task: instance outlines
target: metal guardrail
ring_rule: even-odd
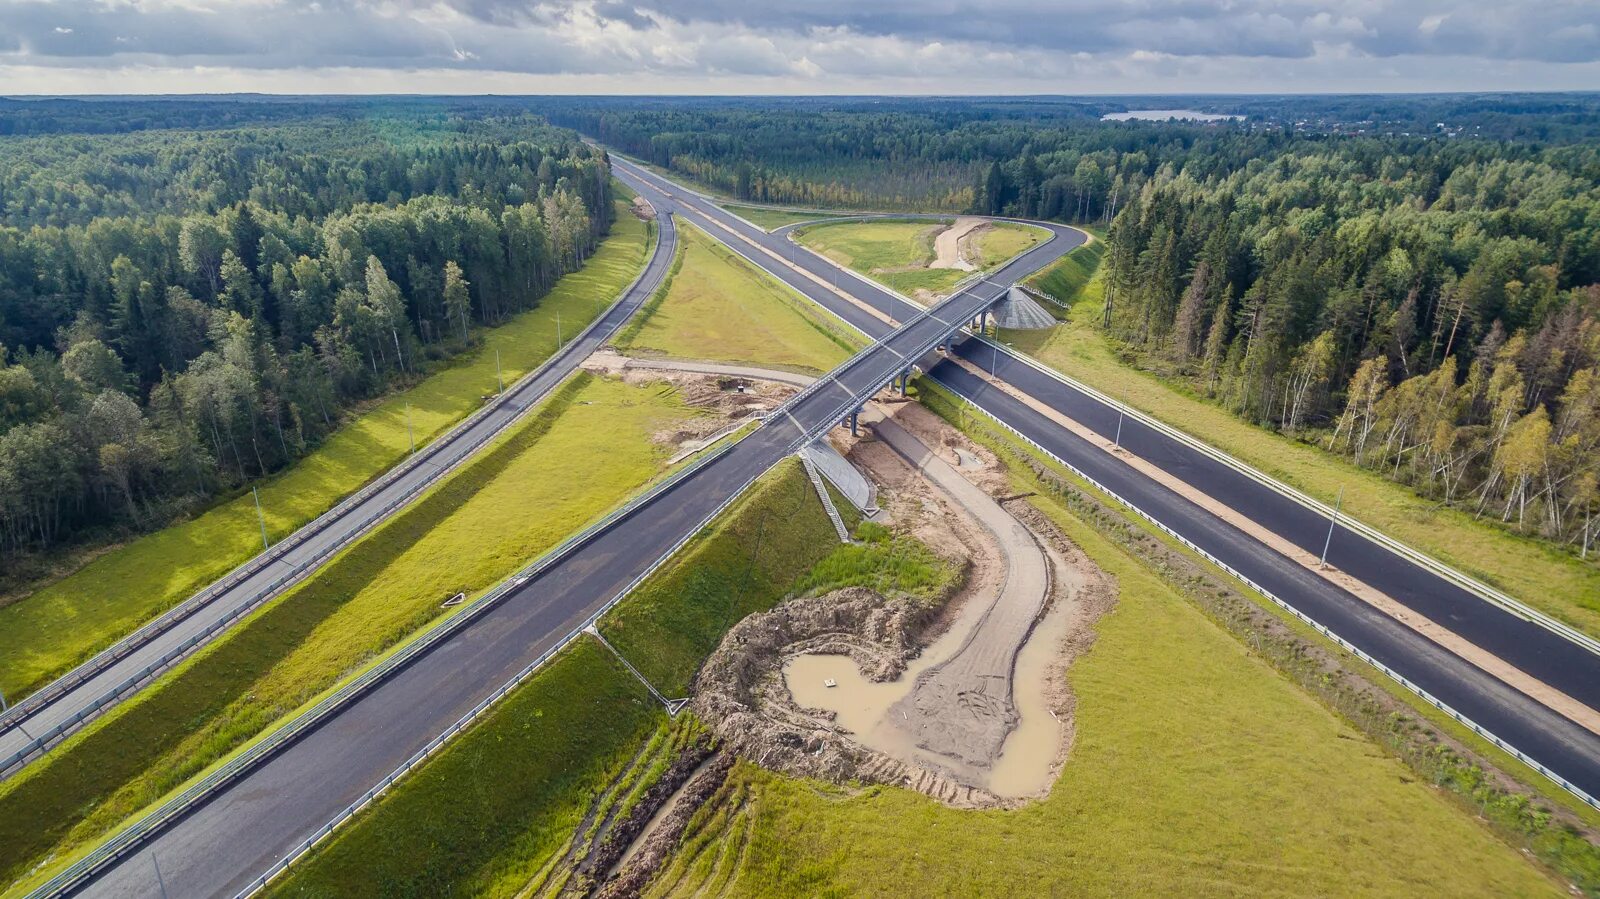
[[[1600,800],[1451,707],[1421,687],[1352,644],[1348,641],[1158,520],[1078,468],[1026,436],[991,412],[957,392],[952,386],[934,377],[935,381],[976,411],[1039,453],[1067,469],[1102,493],[1289,613],[1324,637],[1376,669],[1480,737],[1552,781],[1590,807],[1600,809]]]
[[[528,665],[438,735],[350,805],[340,811],[331,820],[289,851],[286,855],[235,895],[237,899],[244,899],[257,893],[366,807],[379,798],[404,776],[440,750],[453,737],[470,726],[590,628],[598,625],[599,620],[632,592],[641,583],[679,552],[690,540],[719,516],[755,482],[753,477],[728,497],[699,522],[687,529],[679,540],[625,587]],[[732,443],[696,464],[708,464],[713,457],[732,449]]]
[[[540,365],[416,453],[223,578],[18,703],[0,717],[0,731],[14,726],[167,632],[248,578],[253,577],[354,509],[439,454],[490,415],[521,400],[521,393],[536,379],[564,362],[573,347],[591,334],[642,282],[661,249],[664,230],[658,230],[643,269],[596,318]],[[528,414],[536,402],[522,406],[502,425],[468,446],[461,455],[383,507],[373,518],[326,548],[322,553],[303,561],[216,622],[106,692],[67,721],[32,738],[30,743],[0,761],[0,776],[38,754],[159,673],[175,664],[218,633],[300,580],[346,546],[368,532],[468,460],[487,443]]]
[[[994,349],[1170,438],[1219,462],[1324,517],[1334,516],[1333,508],[1214,447],[1137,409],[1007,346],[980,335],[978,339]],[[1338,513],[1338,523],[1362,537],[1423,568],[1513,615],[1538,625],[1600,656],[1600,641],[1404,543],[1359,520],[1345,510]]]
[[[1246,584],[1357,657],[1362,659],[1481,737],[1548,778],[1590,806],[1600,809],[1600,801],[1452,708],[1413,683],[1207,553],[1064,460],[1053,454],[963,396],[963,400],[1040,452],[1064,466],[1112,498]],[[1341,519],[1349,529],[1515,615],[1535,623],[1600,655],[1600,642],[1559,621],[1345,514]],[[1332,508],[1187,434],[1109,396],[988,338],[977,335],[985,344],[1057,380],[1226,465],[1322,515],[1333,515]],[[796,223],[787,236],[791,245],[826,259],[793,239],[792,229],[806,223]],[[875,284],[916,308],[917,304],[891,288]],[[765,230],[730,212],[734,216],[759,231]],[[855,277],[853,270],[840,269]]]
[[[731,450],[744,436],[707,454],[566,541],[379,663],[218,768],[57,875],[30,896],[51,897],[63,895],[134,851],[159,830],[347,706],[369,690],[492,607],[512,591]],[[290,855],[296,858],[440,746],[514,685],[507,685],[438,737],[380,784]],[[588,627],[704,527],[704,522],[689,530],[673,546],[584,623]],[[834,371],[839,371],[860,363],[899,333],[898,329],[873,342]],[[768,420],[795,407],[830,379],[818,379],[768,416]],[[802,445],[834,425],[840,416],[832,413],[804,431],[795,446]],[[879,388],[875,384],[870,390],[854,393],[841,409],[858,405]],[[753,481],[753,477],[728,497],[706,520],[725,509]],[[553,654],[554,650],[544,654],[518,677],[525,677]],[[902,329],[933,316],[930,308],[902,325]],[[943,336],[927,342],[926,352],[942,340]],[[581,626],[563,640],[561,646],[583,630]],[[263,877],[275,876],[280,866]]]
[[[610,529],[731,450],[744,436],[716,449],[663,480],[540,557],[401,648],[269,734],[110,839],[29,894],[30,899],[64,896],[134,851],[165,827],[339,712],[360,697],[494,607],[507,596],[597,536]],[[432,752],[464,724],[458,720],[457,726],[436,738],[419,755]],[[643,579],[643,574],[605,605],[607,609]],[[699,530],[699,526],[689,530],[670,552],[675,552]],[[416,757],[390,778],[397,778],[421,759]],[[551,650],[529,667],[528,673],[556,650]],[[718,512],[732,502],[731,498],[718,507]],[[503,687],[495,696],[502,696],[510,687]],[[565,639],[582,632],[580,627]],[[371,800],[368,795],[357,806]],[[333,825],[320,832],[324,835]]]

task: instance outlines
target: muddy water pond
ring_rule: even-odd
[[[1013,696],[1021,719],[1018,726],[1009,736],[993,769],[984,770],[935,756],[916,746],[905,730],[890,726],[887,717],[892,706],[908,693],[918,674],[954,653],[971,629],[973,616],[961,615],[955,625],[908,665],[907,671],[893,682],[874,682],[863,676],[853,659],[844,655],[813,654],[794,656],[782,669],[785,684],[799,706],[834,712],[836,723],[862,745],[905,762],[950,773],[960,781],[1005,798],[1027,798],[1048,792],[1053,764],[1061,751],[1063,725],[1051,712],[1049,674],[1058,661],[1060,644],[1069,624],[1060,602],[1047,612],[1018,654]]]

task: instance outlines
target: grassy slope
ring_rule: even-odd
[[[686,550],[673,565],[655,576],[601,622],[601,631],[657,688],[674,697],[687,695],[692,677],[728,628],[750,613],[772,607],[821,558],[821,554],[840,546],[813,488],[795,461],[787,461],[763,482],[762,488],[741,504],[739,514],[728,517],[709,534]]]
[[[570,838],[583,810],[648,738],[648,727],[661,716],[645,704],[644,690],[595,643],[585,640],[533,677],[481,721],[277,884],[276,895],[439,895],[448,893],[503,894],[517,890]],[[601,625],[608,638],[669,693],[680,695],[688,678],[736,617],[775,603],[797,576],[839,546],[815,493],[796,462],[789,460],[770,474],[622,603]]]
[[[724,204],[725,209],[768,231],[790,224],[836,217],[837,214],[813,210],[797,210],[747,206],[735,204]]]
[[[756,365],[820,373],[845,360],[860,341],[840,324],[824,319],[811,304],[690,225],[681,226],[680,256],[668,283],[636,320],[617,337],[616,344],[625,352]]]
[[[879,220],[875,221],[832,223],[804,229],[796,237],[801,243],[837,262],[876,279],[894,289],[908,294],[919,289],[939,293],[967,277],[968,273],[958,269],[932,269],[924,267],[935,259],[934,238],[943,225],[925,220]],[[1010,223],[998,223],[979,237],[980,268],[989,268],[1015,255],[1040,240],[1043,234],[1034,228]]]
[[[482,348],[405,391],[394,394],[329,437],[322,446],[287,471],[262,483],[260,493],[270,535],[276,540],[310,520],[400,460],[409,449],[406,406],[419,445],[473,411],[496,386],[496,349],[507,382],[540,365],[555,349],[555,317],[558,312],[568,336],[597,315],[641,269],[647,244],[646,227],[621,208],[612,233],[582,270],[565,277],[537,308],[485,333]],[[74,574],[0,611],[0,690],[13,702],[261,551],[254,501],[246,495],[216,506],[193,519],[136,540],[93,561]]]
[[[1357,467],[1342,457],[1252,425],[1180,385],[1124,363],[1096,328],[1102,299],[1100,282],[1088,277],[1098,256],[1085,247],[1069,255],[1057,269],[1049,270],[1034,284],[1074,304],[1065,325],[1048,331],[1006,331],[1002,338],[1043,362],[1187,432],[1302,491],[1331,504],[1343,488],[1343,508],[1358,519],[1591,634],[1600,634],[1600,565],[1584,563],[1535,539],[1520,537],[1455,509],[1444,508],[1377,473]]]
[[[656,445],[650,435],[691,414],[665,386],[634,387],[581,374],[532,419],[423,499],[339,556],[318,574],[146,691],[0,787],[0,876],[13,875],[51,846],[83,844],[145,806],[441,613],[439,602],[459,590],[477,594],[656,477],[672,447]]]
[[[1046,496],[1032,500],[1120,584],[1120,603],[1099,625],[1097,642],[1068,672],[1077,698],[1075,745],[1048,799],[1010,812],[958,812],[906,790],[873,788],[855,794],[742,766],[721,805],[703,812],[704,833],[684,844],[705,851],[678,858],[678,892],[730,877],[733,895],[788,896],[876,894],[891,890],[910,895],[1418,895],[1554,895],[1556,886],[1469,816],[1412,779],[1401,765],[1278,675],[1132,559]]]
[[[599,642],[586,638],[567,649],[475,725],[296,868],[268,892],[277,896],[380,896],[509,895],[527,881],[578,827],[592,795],[622,768],[664,715],[643,687]]]

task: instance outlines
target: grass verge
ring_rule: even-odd
[[[952,223],[953,219],[877,219],[868,221],[847,221],[822,224],[797,230],[794,235],[799,242],[838,263],[877,280],[896,290],[909,295],[920,290],[935,294],[943,293],[970,274],[958,268],[929,268],[936,258],[935,237]],[[979,269],[988,269],[1014,256],[1040,240],[1044,233],[1038,229],[1014,223],[997,222],[980,232],[976,239]]]
[[[13,878],[47,855],[61,857],[92,842],[385,651],[443,613],[439,603],[458,591],[476,595],[658,476],[673,447],[656,444],[651,436],[692,414],[664,384],[637,387],[580,373],[506,437],[281,599],[272,602],[204,651],[0,786],[0,878]]]
[[[1591,635],[1600,636],[1600,564],[1583,561],[1540,540],[1516,534],[1420,496],[1407,487],[1320,448],[1250,424],[1178,383],[1137,367],[1131,359],[1121,357],[1097,327],[1104,293],[1100,278],[1092,277],[1098,262],[1098,242],[1074,251],[1033,282],[1072,307],[1062,326],[1042,331],[1004,331],[1000,338],[1039,361],[1182,430],[1306,494],[1332,505],[1342,490],[1342,508],[1352,516]]]
[[[421,446],[480,406],[483,395],[495,393],[497,357],[507,383],[539,366],[556,350],[556,315],[569,335],[597,316],[641,270],[650,240],[647,226],[619,204],[616,225],[584,268],[563,278],[536,308],[482,334],[482,345],[408,389],[391,395],[336,431],[317,449],[284,472],[259,483],[268,531],[274,541],[292,532],[397,463],[409,451],[408,423]],[[0,610],[0,692],[15,702],[257,554],[262,549],[254,502],[247,493],[213,507],[194,518],[140,538],[99,556],[72,574]]]
[[[660,712],[640,705],[649,695],[595,642],[584,639],[532,677],[414,774],[359,816],[274,886],[275,895],[424,895],[515,892],[548,866],[584,823],[582,811],[594,796],[610,793],[623,804],[637,791],[607,788],[647,743],[651,726],[664,720]],[[775,604],[799,576],[840,546],[811,485],[796,461],[788,460],[766,476],[606,617],[600,628],[607,638],[668,695],[682,695],[695,670],[738,616]],[[494,794],[504,784],[510,800]],[[592,733],[592,742],[572,737]]]
[[[474,725],[280,879],[267,891],[274,896],[383,896],[507,895],[517,892],[580,826],[592,792],[615,777],[666,716],[641,684],[598,642],[586,637],[571,645]]]
[[[829,371],[861,345],[858,337],[839,323],[823,318],[811,303],[696,228],[683,223],[680,227],[679,255],[667,281],[636,318],[613,341],[620,350],[639,354],[754,365],[813,373]]]
[[[723,204],[723,208],[770,232],[785,225],[836,218],[850,213],[833,213],[825,211],[749,206],[734,204]]]
[[[1399,762],[1293,684],[1212,621],[1161,577],[1045,491],[1030,500],[1119,583],[1120,601],[1099,623],[1095,644],[1068,671],[1076,702],[1072,752],[1049,798],[1014,811],[963,811],[949,808],[911,791],[885,788],[841,789],[739,765],[715,801],[701,809],[653,895],[688,895],[703,891],[739,896],[864,895],[892,891],[909,895],[1418,895],[1557,895],[1560,887],[1463,810],[1441,799]],[[1017,487],[1036,489],[1024,472]]]

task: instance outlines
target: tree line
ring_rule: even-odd
[[[1600,533],[1600,220],[1600,157],[1593,148],[1562,148],[1501,158],[1487,146],[1445,143],[1404,146],[1361,140],[1279,154],[1223,176],[1197,178],[1184,170],[1162,169],[1116,217],[1108,236],[1104,326],[1147,361],[1189,380],[1198,389],[1252,421],[1310,439],[1443,501],[1573,546],[1586,556]]]
[[[241,129],[160,131],[0,139],[0,552],[12,562],[78,540],[151,527],[301,457],[339,424],[345,408],[411,380],[474,342],[473,329],[534,306],[560,276],[581,266],[612,221],[609,165],[603,153],[527,114],[444,117],[431,109],[414,118],[404,110],[360,122],[301,116]]]
[[[684,100],[568,99],[551,104],[551,118],[740,199],[813,205],[963,211],[1087,223],[1108,229],[1103,328],[1132,358],[1182,380],[1253,422],[1310,439],[1443,501],[1589,553],[1600,534],[1600,175],[1600,95],[1547,94],[1478,96],[1133,98]],[[1243,117],[1225,123],[1102,122],[1103,111],[1196,106]]]

